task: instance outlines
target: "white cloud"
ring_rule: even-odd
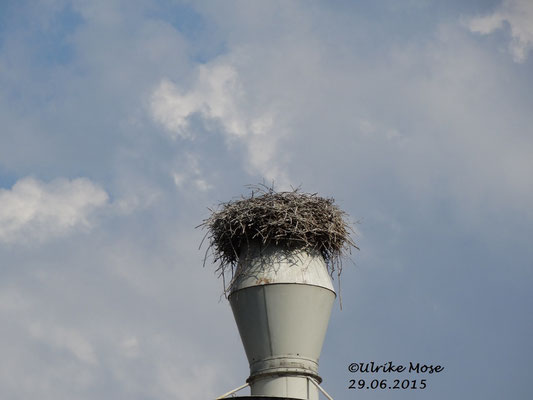
[[[297,2],[281,7],[276,2],[208,5],[214,17],[196,25],[199,33],[215,29],[224,47],[215,51],[194,40],[184,44],[177,28],[188,15],[178,15],[186,6],[135,18],[136,1],[121,9],[102,1],[75,6],[84,9],[84,21],[70,37],[75,65],[63,64],[52,81],[48,72],[30,74],[23,71],[33,64],[23,59],[11,67],[12,92],[27,95],[3,98],[0,170],[23,176],[40,171],[45,176],[64,176],[62,171],[87,170],[118,197],[111,202],[99,186],[86,180],[75,190],[75,181],[41,182],[25,178],[8,190],[0,190],[0,242],[60,236],[92,225],[96,212],[116,215],[92,235],[79,235],[33,247],[0,245],[0,325],[2,329],[0,377],[0,398],[79,399],[207,399],[238,386],[249,371],[229,305],[221,296],[221,285],[209,265],[201,269],[205,247],[197,248],[205,232],[193,229],[208,214],[204,208],[241,191],[244,171],[274,177],[288,175],[304,189],[334,196],[355,219],[364,217],[361,251],[354,255],[358,270],[346,266],[345,287],[351,287],[359,273],[368,274],[368,281],[382,283],[381,272],[428,270],[427,259],[447,259],[450,253],[473,271],[482,266],[492,278],[500,262],[513,253],[513,263],[504,273],[510,285],[512,271],[528,265],[527,240],[533,200],[530,96],[524,96],[531,74],[513,74],[513,68],[482,48],[471,32],[454,24],[439,36],[429,20],[413,29],[413,20],[426,17],[426,12],[390,23],[375,24],[376,9],[365,15],[364,8],[308,6]],[[331,366],[328,386],[342,395],[341,366]],[[497,15],[475,28],[488,33],[508,24]],[[351,323],[337,319],[335,332],[349,332],[338,339],[350,343]],[[433,288],[435,274],[417,274],[416,287]],[[149,133],[146,116],[157,123],[165,137]],[[435,294],[443,308],[455,308],[444,291]],[[488,247],[496,269],[485,263],[481,252]],[[333,346],[323,352],[326,360],[338,358]],[[36,55],[33,45],[19,50],[20,54]],[[479,301],[491,301],[490,293],[480,292]],[[23,195],[23,182],[36,193]],[[201,66],[191,67],[198,59],[212,60]],[[377,287],[365,287],[360,299]],[[515,229],[519,218],[528,229]],[[520,345],[522,337],[513,334],[512,340]],[[217,339],[213,341],[212,326],[217,326]],[[72,204],[69,212],[57,203]],[[408,251],[414,242],[421,251]],[[149,98],[149,108],[139,106]],[[429,266],[438,274],[439,264]],[[446,332],[436,339],[446,341]]]
[[[228,65],[216,65],[212,67],[204,66],[198,67],[198,77],[195,87],[187,93],[182,93],[175,84],[166,79],[162,81],[152,95],[150,105],[153,118],[158,122],[163,125],[173,138],[180,136],[185,139],[193,136],[189,126],[188,118],[195,113],[200,113],[204,118],[220,120],[227,134],[237,136],[243,136],[247,134],[246,122],[240,114],[237,104],[237,99],[242,91],[239,84],[236,71]]]
[[[136,336],[128,336],[123,339],[120,344],[120,348],[121,352],[125,357],[132,358],[137,358],[139,355],[139,342]]]
[[[167,79],[163,79],[150,97],[150,111],[153,119],[164,127],[172,139],[192,139],[195,135],[190,125],[190,117],[195,114],[199,115],[208,123],[220,123],[222,131],[228,141],[237,140],[241,141],[246,145],[247,153],[247,165],[251,174],[259,173],[268,180],[276,180],[283,186],[288,180],[283,170],[274,161],[277,155],[277,135],[273,134],[274,118],[269,110],[257,115],[247,106],[248,94],[241,82],[237,70],[232,66],[226,63],[214,63],[210,65],[200,65],[197,70],[197,79],[193,87],[188,91],[181,90],[178,86]],[[179,186],[183,183],[183,175],[174,173],[174,182]],[[202,180],[197,180],[196,185],[201,190],[208,188]]]
[[[0,242],[12,242],[32,240],[44,240],[48,238],[63,235],[76,228],[90,226],[90,215],[93,210],[106,204],[108,200],[108,194],[100,187],[84,177],[71,180],[59,179],[46,183],[30,177],[26,177],[18,181],[10,190],[0,189]]]
[[[505,0],[501,6],[494,13],[484,16],[470,19],[467,23],[469,29],[473,32],[486,35],[492,33],[498,29],[504,28],[504,21],[508,23],[511,31],[512,39],[509,48],[515,62],[524,62],[533,46],[533,2],[529,0]]]
[[[172,177],[175,185],[180,189],[184,189],[190,182],[198,190],[204,192],[209,190],[213,187],[204,176],[198,157],[194,154],[190,153],[186,153],[183,158],[184,162],[179,171],[177,170],[172,173]]]
[[[180,136],[183,138],[189,138],[191,135],[188,129],[188,117],[190,116],[200,108],[201,104],[195,96],[189,95],[182,95],[173,83],[165,79],[160,84],[153,94],[151,100],[150,106],[152,115],[155,120],[164,126],[174,139]]]

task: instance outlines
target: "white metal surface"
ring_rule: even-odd
[[[237,277],[233,282],[229,299],[250,366],[250,376],[247,381],[250,385],[252,396],[288,397],[297,399],[318,400],[320,391],[309,380],[321,382],[318,372],[318,361],[335,297],[335,293],[323,259],[319,253],[313,254],[302,251],[288,253],[274,247],[263,249],[257,247],[249,250],[242,258]]]
[[[334,291],[331,279],[327,271],[323,257],[316,251],[297,250],[289,251],[273,246],[263,248],[257,245],[252,245],[241,252],[239,265],[236,272],[236,276],[233,281],[230,290],[231,292],[247,287],[273,283],[297,283],[321,286]]]
[[[273,396],[274,394],[278,397],[296,399],[300,399],[319,400],[319,393],[316,387],[304,377],[296,375],[282,375],[278,376],[267,376],[263,378],[258,378],[251,387],[252,387],[251,392],[252,396]]]

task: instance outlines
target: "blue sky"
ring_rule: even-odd
[[[320,364],[323,385],[334,398],[530,399],[529,375],[533,329],[533,253],[530,242],[533,232],[533,6],[529,0],[442,2],[427,0],[367,2],[131,1],[42,1],[3,1],[0,6],[0,182],[0,397],[8,399],[211,399],[243,383],[249,371],[230,309],[210,263],[202,268],[203,250],[197,250],[204,233],[194,228],[209,214],[207,208],[246,193],[245,184],[274,180],[279,189],[301,185],[303,190],[333,197],[355,222],[360,249],[345,265],[342,281],[343,310],[334,309]],[[349,380],[362,378],[347,371],[350,362],[440,363],[446,370],[428,377],[425,391],[348,390]]]

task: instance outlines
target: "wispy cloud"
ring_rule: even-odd
[[[326,2],[199,2],[107,0],[84,1],[53,0],[40,2],[12,2],[0,16],[0,320],[1,332],[0,399],[211,399],[242,383],[249,371],[229,305],[220,299],[221,285],[209,265],[201,269],[205,248],[198,250],[204,232],[193,229],[209,212],[205,209],[242,192],[244,183],[275,179],[278,190],[281,180],[335,198],[360,224],[361,251],[353,255],[357,268],[346,265],[342,288],[347,315],[333,319],[321,366],[328,391],[337,399],[347,395],[341,357],[358,355],[371,359],[418,358],[457,367],[445,391],[433,386],[435,400],[454,397],[521,398],[528,392],[527,377],[486,367],[495,356],[527,372],[527,352],[523,351],[531,336],[531,322],[523,316],[523,304],[531,304],[531,245],[533,213],[531,83],[531,8],[527,2],[444,2],[441,7],[398,5],[346,1],[332,7]],[[461,387],[468,359],[481,360],[476,385]],[[349,316],[354,312],[372,323],[357,326]],[[481,42],[503,46],[503,56]],[[450,352],[450,340],[461,343],[457,352]],[[498,379],[515,385],[485,385]],[[504,319],[496,328],[493,310]],[[390,339],[391,328],[401,333]],[[91,178],[72,179],[74,173]]]
[[[530,51],[533,47],[533,2],[529,0],[505,0],[497,10],[490,14],[473,18],[467,21],[467,25],[471,31],[477,33],[485,35],[490,34],[504,27],[504,23],[508,23],[511,33],[512,39],[509,45],[509,49],[515,61],[519,63],[524,62],[527,58]]]
[[[26,177],[15,183],[11,189],[0,189],[0,242],[25,242],[31,240],[45,240],[49,238],[63,235],[77,228],[86,228],[91,226],[91,214],[95,209],[105,206],[108,201],[108,195],[102,188],[84,177],[71,180],[59,179],[46,183],[30,177]]]
[[[275,163],[277,147],[277,136],[272,134],[274,119],[269,109],[258,115],[250,110],[247,106],[248,93],[241,81],[238,72],[235,67],[227,63],[213,62],[212,64],[199,66],[197,70],[197,79],[191,89],[187,90],[180,89],[178,85],[164,78],[153,92],[150,99],[150,112],[153,119],[164,127],[169,136],[173,139],[193,139],[197,134],[191,126],[191,117],[196,114],[200,116],[212,129],[216,129],[218,123],[222,133],[228,142],[236,140],[245,144],[247,151],[247,157],[246,164],[249,168],[249,173],[253,174],[258,173],[267,179],[277,180],[282,186],[287,180],[286,174]],[[175,180],[178,185],[182,180],[179,174]]]
[[[172,178],[177,188],[184,189],[187,185],[192,184],[197,190],[204,191],[211,189],[214,186],[208,182],[200,165],[199,158],[194,154],[188,153],[184,155],[184,164],[180,170],[175,170],[172,174]]]
[[[189,117],[197,113],[208,119],[216,119],[221,122],[227,134],[235,136],[245,136],[248,130],[246,120],[238,106],[238,99],[242,92],[236,70],[228,65],[214,65],[210,66],[199,66],[198,71],[198,77],[195,85],[189,92],[182,92],[177,86],[167,79],[163,80],[153,94],[150,102],[152,115],[157,122],[161,123],[174,138],[178,135],[185,138],[193,136],[189,123]]]

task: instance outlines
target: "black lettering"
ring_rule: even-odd
[[[417,373],[421,372],[420,371],[420,363],[417,363],[415,367],[411,361],[410,363],[408,372],[410,373],[414,371]]]

